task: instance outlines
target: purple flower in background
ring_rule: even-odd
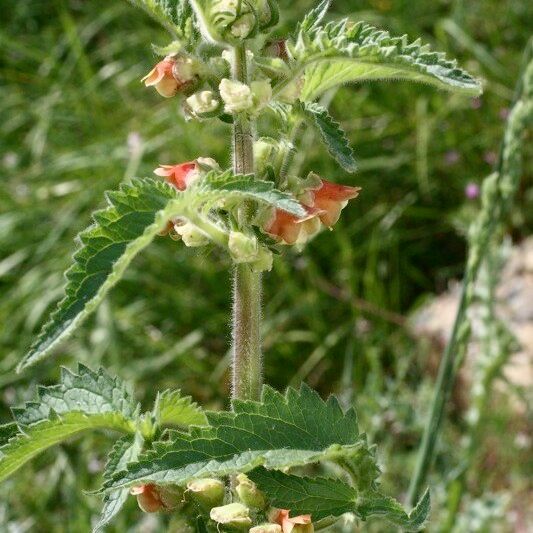
[[[467,199],[473,200],[478,198],[480,194],[480,188],[478,184],[473,182],[469,182],[466,186],[464,192]]]
[[[482,106],[482,102],[481,98],[477,97],[473,97],[471,101],[471,105],[472,109],[478,109]]]
[[[499,115],[502,120],[506,120],[508,118],[510,111],[510,109],[506,107],[500,108]]]
[[[460,155],[458,151],[454,150],[449,150],[451,151],[446,152],[444,156],[444,161],[447,166],[450,166],[454,165],[458,163],[460,159]]]
[[[498,154],[493,151],[489,151],[484,154],[484,161],[488,164],[492,166],[495,165],[498,159]]]

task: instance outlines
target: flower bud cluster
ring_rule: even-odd
[[[250,85],[245,84],[237,81],[224,78],[220,83],[219,87],[220,95],[224,103],[224,109],[226,113],[236,114],[246,112],[253,114],[263,109],[270,101],[272,97],[272,89],[268,80],[264,80],[252,81]]]
[[[197,513],[199,509],[209,517],[219,531],[246,531],[250,533],[314,533],[314,528],[310,515],[301,515],[290,518],[290,511],[283,509],[267,509],[267,502],[265,496],[251,480],[244,474],[238,474],[232,496],[226,489],[225,484],[219,479],[206,478],[189,481],[185,490],[179,487],[165,485],[145,484],[133,487],[129,492],[136,496],[140,508],[145,512],[149,513],[171,511],[181,508],[183,513],[187,513],[187,505],[191,504],[195,505],[193,513]],[[223,504],[227,497],[234,500],[229,503]],[[266,518],[268,522],[253,526]]]
[[[259,31],[265,30],[277,24],[279,17],[278,9],[275,0],[211,0],[209,9],[209,13],[207,18],[212,26],[209,33],[214,36],[216,40],[232,42],[246,39],[252,37]]]
[[[179,93],[186,97],[183,103],[183,109],[187,118],[206,119],[218,116],[223,112],[233,114],[241,113],[256,114],[266,107],[272,99],[272,89],[269,80],[265,79],[254,80],[249,85],[223,77],[218,86],[218,92],[214,87],[206,88],[200,88],[204,81],[200,75],[203,68],[198,61],[186,56],[175,55],[166,57],[158,63],[154,67],[142,80],[146,86],[155,88],[159,94],[167,98],[173,97]],[[223,53],[222,63],[231,59]]]

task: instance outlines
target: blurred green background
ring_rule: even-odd
[[[202,155],[228,164],[228,127],[222,123],[184,124],[177,99],[165,100],[139,83],[156,59],[149,44],[168,44],[163,29],[121,0],[2,0],[0,30],[0,372],[0,421],[8,421],[9,407],[31,397],[34,384],[57,381],[59,363],[72,367],[77,359],[94,368],[101,365],[135,383],[141,401],[148,407],[158,388],[179,387],[213,409],[227,407],[230,286],[229,263],[216,253],[187,249],[169,239],[160,238],[132,264],[125,277],[91,319],[57,350],[57,357],[18,376],[13,369],[62,292],[63,272],[69,264],[75,235],[90,222],[90,212],[103,204],[103,192],[134,176],[149,175],[158,163],[176,163]],[[348,15],[354,20],[365,20],[397,34],[417,35],[459,60],[466,69],[485,80],[485,95],[469,100],[408,83],[368,84],[340,89],[331,109],[348,133],[361,169],[353,177],[338,170],[324,149],[315,142],[301,164],[328,179],[364,187],[359,199],[351,203],[333,232],[320,234],[302,254],[288,253],[265,278],[264,331],[267,381],[279,388],[305,380],[325,395],[333,391],[357,407],[363,428],[378,446],[387,492],[400,496],[406,490],[427,409],[439,354],[410,330],[406,317],[430,295],[445,290],[450,279],[461,276],[465,255],[464,231],[479,205],[465,197],[465,185],[479,182],[493,169],[533,15],[531,4],[523,0],[399,0],[333,1],[331,15]],[[0,498],[0,531],[85,532],[99,511],[99,498],[81,493],[98,486],[101,468],[110,440],[102,434],[48,451],[3,485]],[[487,449],[481,449],[457,531],[521,531],[527,499],[527,453],[515,437],[523,423],[503,389],[493,399],[498,408],[483,429]],[[433,524],[440,522],[447,477],[460,464],[465,405],[456,400],[451,407],[431,484],[434,498]],[[518,243],[533,227],[531,173],[525,175],[508,230]],[[131,501],[113,531],[158,531],[157,523],[143,517]],[[281,36],[315,3],[310,0],[281,1]],[[373,531],[388,531],[387,526],[376,524]]]

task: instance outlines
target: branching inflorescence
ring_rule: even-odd
[[[95,372],[81,366],[76,374],[64,371],[60,386],[39,389],[38,399],[15,411],[15,422],[2,427],[0,478],[5,478],[43,449],[88,429],[109,429],[123,434],[112,449],[104,474],[104,509],[95,531],[104,527],[118,513],[131,491],[145,512],[172,512],[182,517],[184,530],[295,533],[327,528],[347,512],[362,520],[378,515],[407,530],[420,530],[429,513],[429,493],[424,494],[409,514],[396,500],[380,494],[375,450],[359,430],[354,410],[343,411],[334,397],[325,402],[307,386],[281,394],[262,384],[261,327],[261,273],[271,270],[273,256],[288,246],[302,247],[324,228],[333,228],[347,204],[359,195],[360,187],[334,183],[312,172],[302,177],[290,165],[298,146],[298,133],[307,127],[315,130],[330,154],[346,172],[355,172],[356,161],[344,131],[317,100],[324,92],[341,84],[375,80],[411,80],[471,96],[480,93],[480,84],[452,61],[405,36],[397,38],[361,22],[324,22],[330,1],[320,2],[285,39],[273,39],[270,32],[280,18],[275,0],[131,0],[168,30],[172,39],[168,46],[153,49],[163,57],[141,81],[166,98],[180,98],[184,118],[203,122],[222,121],[232,127],[233,165],[226,170],[205,153],[188,162],[166,161],[154,170],[156,177],[136,179],[107,195],[107,207],[94,213],[93,224],[79,235],[79,247],[67,275],[65,296],[20,364],[20,371],[42,360],[96,308],[110,288],[119,281],[132,258],[158,236],[168,236],[190,247],[214,246],[226,252],[234,267],[233,351],[233,394],[231,412],[205,412],[175,391],[160,393],[153,409],[143,414],[125,385],[102,370]],[[302,476],[302,467],[333,463],[342,478]],[[276,138],[263,136],[257,130],[257,118],[263,115],[270,117],[278,132]],[[298,476],[290,469],[300,467]]]

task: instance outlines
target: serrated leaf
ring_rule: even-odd
[[[345,133],[340,126],[329,114],[325,108],[316,103],[301,103],[301,109],[308,122],[317,128],[320,133],[322,139],[332,157],[348,172],[354,172],[357,168],[357,164]]]
[[[311,478],[287,474],[277,471],[269,471],[263,468],[258,468],[246,474],[266,496],[270,504],[276,507],[290,510],[292,515],[311,514],[314,522],[329,517],[338,517],[347,512],[353,512],[357,498],[357,492],[355,488],[337,479],[330,479],[317,477]]]
[[[295,40],[287,42],[296,63],[293,79],[305,75],[301,98],[307,101],[313,101],[326,91],[341,84],[374,80],[408,80],[429,84],[442,89],[476,95],[481,93],[480,83],[466,72],[458,67],[455,61],[448,60],[444,54],[431,51],[428,45],[422,45],[419,40],[409,43],[407,36],[391,37],[388,32],[379,30],[363,22],[352,23],[345,19],[339,22],[333,22],[304,31],[300,30]]]
[[[128,463],[137,459],[142,449],[144,441],[141,435],[138,433],[134,436],[126,436],[120,439],[116,442],[109,455],[108,460],[104,469],[104,479],[111,479],[115,473],[125,468]],[[112,492],[104,494],[104,505],[99,519],[93,529],[93,533],[99,533],[119,513],[127,499],[129,494],[129,489],[120,489]]]
[[[327,460],[338,460],[347,458],[370,465],[374,478],[378,472],[373,455],[364,435],[359,434],[356,414],[352,409],[344,413],[333,396],[325,403],[314,391],[303,385],[300,390],[288,389],[285,396],[268,387],[264,387],[261,402],[249,401],[234,401],[232,412],[207,412],[209,426],[191,429],[189,433],[172,432],[168,442],[155,443],[153,449],[142,455],[138,462],[129,465],[127,471],[117,474],[112,483],[103,486],[108,489],[121,487],[143,482],[184,485],[190,480],[203,477],[219,477],[240,472],[247,472],[260,465],[270,469],[282,469]]]
[[[74,264],[66,273],[65,296],[18,367],[19,371],[41,360],[65,337],[75,329],[97,306],[111,287],[121,278],[126,268],[137,253],[149,244],[161,230],[173,214],[184,209],[184,196],[164,183],[148,180],[134,180],[130,185],[122,185],[120,189],[107,195],[108,207],[94,214],[95,223],[79,235],[80,246],[74,257]]]
[[[130,433],[135,433],[139,408],[125,384],[117,378],[111,378],[101,370],[95,373],[81,364],[76,374],[62,368],[61,384],[50,387],[42,387],[38,389],[38,400],[26,403],[23,407],[12,409],[20,431],[8,440],[0,449],[0,482],[29,460],[46,449],[72,436],[89,429],[107,429]]]
[[[184,0],[128,0],[130,4],[143,10],[164,27],[171,33],[180,35],[191,16],[191,13],[188,1]]]
[[[65,289],[66,295],[41,331],[35,342],[18,366],[19,371],[45,358],[55,346],[72,332],[99,304],[107,293],[120,279],[133,258],[153,240],[172,218],[183,215],[193,223],[209,224],[224,239],[226,229],[222,220],[202,219],[203,215],[209,216],[209,210],[222,206],[223,202],[235,202],[250,200],[265,203],[303,217],[305,213],[300,204],[289,194],[276,190],[271,182],[254,181],[250,176],[235,176],[230,172],[213,171],[184,191],[179,191],[164,183],[151,179],[133,180],[131,184],[122,185],[119,190],[107,193],[108,207],[94,214],[95,223],[79,235],[80,247],[74,256],[74,264],[66,273],[67,283]]]
[[[356,513],[364,520],[371,517],[379,516],[392,523],[399,526],[408,531],[418,531],[423,528],[424,524],[428,518],[431,506],[429,489],[427,489],[422,496],[415,507],[407,514],[399,502],[376,491],[371,491],[361,494],[358,500],[356,508]]]
[[[88,415],[77,412],[72,412],[46,420],[41,421],[24,429],[24,432],[17,435],[8,441],[8,443],[0,448],[0,481],[2,481],[35,456],[48,448],[65,440],[81,432],[91,429],[107,429],[121,431],[127,431],[131,430],[129,423],[122,416],[115,413],[94,414]]]
[[[126,422],[126,427],[130,427],[132,422],[138,418],[139,406],[135,400],[129,386],[118,377],[112,377],[103,370],[93,371],[84,365],[80,363],[75,373],[66,368],[61,368],[61,378],[59,384],[47,387],[38,387],[36,401],[27,402],[21,407],[17,407],[12,409],[15,420],[21,427],[29,426],[38,422],[73,412],[83,413],[87,415],[96,415],[110,413],[120,414]]]
[[[427,519],[430,508],[430,499],[428,490],[412,511],[408,514],[397,501],[384,495],[373,489],[361,492],[350,485],[338,479],[314,477],[303,477],[259,468],[247,474],[249,478],[253,481],[266,496],[272,506],[280,508],[290,509],[292,515],[311,514],[313,522],[330,517],[339,517],[345,513],[353,513],[362,520],[378,516],[408,531],[417,531],[421,529]]]
[[[207,418],[204,412],[197,404],[193,402],[190,396],[181,396],[180,390],[167,390],[161,393],[158,393],[153,412],[156,421],[159,426],[176,426],[187,427],[191,425],[207,425]]]
[[[233,176],[229,171],[223,174],[219,174],[213,173],[206,176],[206,183],[212,191],[223,190],[233,194],[231,199],[247,199],[252,200],[272,206],[292,214],[297,217],[305,217],[307,213],[303,206],[296,200],[292,194],[285,192],[276,189],[273,182],[254,179],[252,175]]]
[[[305,16],[301,23],[297,27],[297,32],[302,31],[306,32],[315,29],[320,23],[324,18],[331,4],[331,0],[322,0],[319,4],[308,13]]]
[[[19,432],[19,428],[15,422],[0,425],[0,447],[7,443],[7,442]]]

